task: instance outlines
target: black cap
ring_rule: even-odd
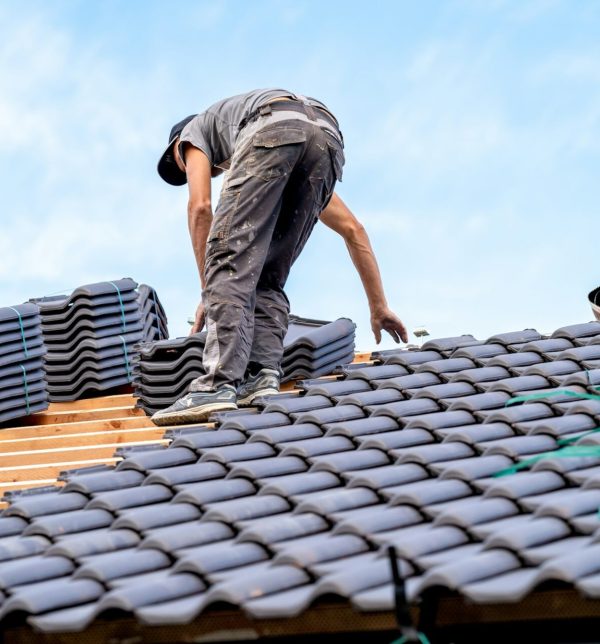
[[[187,117],[173,126],[170,132],[168,145],[161,157],[158,163],[157,169],[159,174],[163,180],[172,185],[178,186],[183,185],[187,182],[186,174],[179,169],[174,158],[172,146],[174,141],[181,133],[184,128],[191,120],[198,115],[194,114]]]

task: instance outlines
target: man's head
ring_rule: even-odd
[[[183,185],[187,182],[186,174],[180,168],[176,160],[174,146],[178,141],[180,135],[185,126],[197,115],[190,115],[172,127],[169,136],[169,144],[159,160],[157,168],[159,175],[169,184],[178,186]]]

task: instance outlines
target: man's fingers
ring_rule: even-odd
[[[376,342],[377,346],[380,342],[381,340],[381,332],[379,328],[376,327],[372,329],[375,337]]]

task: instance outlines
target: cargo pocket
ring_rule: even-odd
[[[340,145],[337,141],[333,142],[328,140],[327,143],[335,176],[337,181],[341,181],[343,174],[343,168],[345,161],[344,153]]]
[[[207,260],[216,254],[227,250],[229,243],[230,230],[233,217],[238,207],[238,203],[240,198],[240,188],[227,190],[222,191],[220,198],[207,239],[206,258]]]
[[[297,145],[306,142],[306,134],[303,129],[296,127],[288,127],[279,125],[278,127],[266,128],[256,133],[252,140],[252,148],[245,159],[246,171],[250,174],[266,181],[288,174],[291,170],[298,155]]]

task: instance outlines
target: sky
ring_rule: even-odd
[[[0,306],[14,305],[32,297],[72,291],[78,285],[128,276],[155,287],[166,309],[172,337],[185,335],[201,293],[187,228],[187,190],[162,183],[154,169],[174,123],[224,97],[261,87],[281,87],[321,99],[336,114],[344,132],[346,165],[338,193],[366,227],[379,263],[389,304],[411,331],[424,326],[434,338],[470,333],[483,340],[496,333],[534,327],[542,333],[593,318],[586,294],[600,284],[598,253],[598,198],[600,162],[600,3],[594,0],[405,0],[251,0],[41,0],[0,0]],[[295,314],[320,319],[351,318],[357,323],[357,349],[374,349],[366,299],[341,237],[319,224],[293,269],[286,289]]]

